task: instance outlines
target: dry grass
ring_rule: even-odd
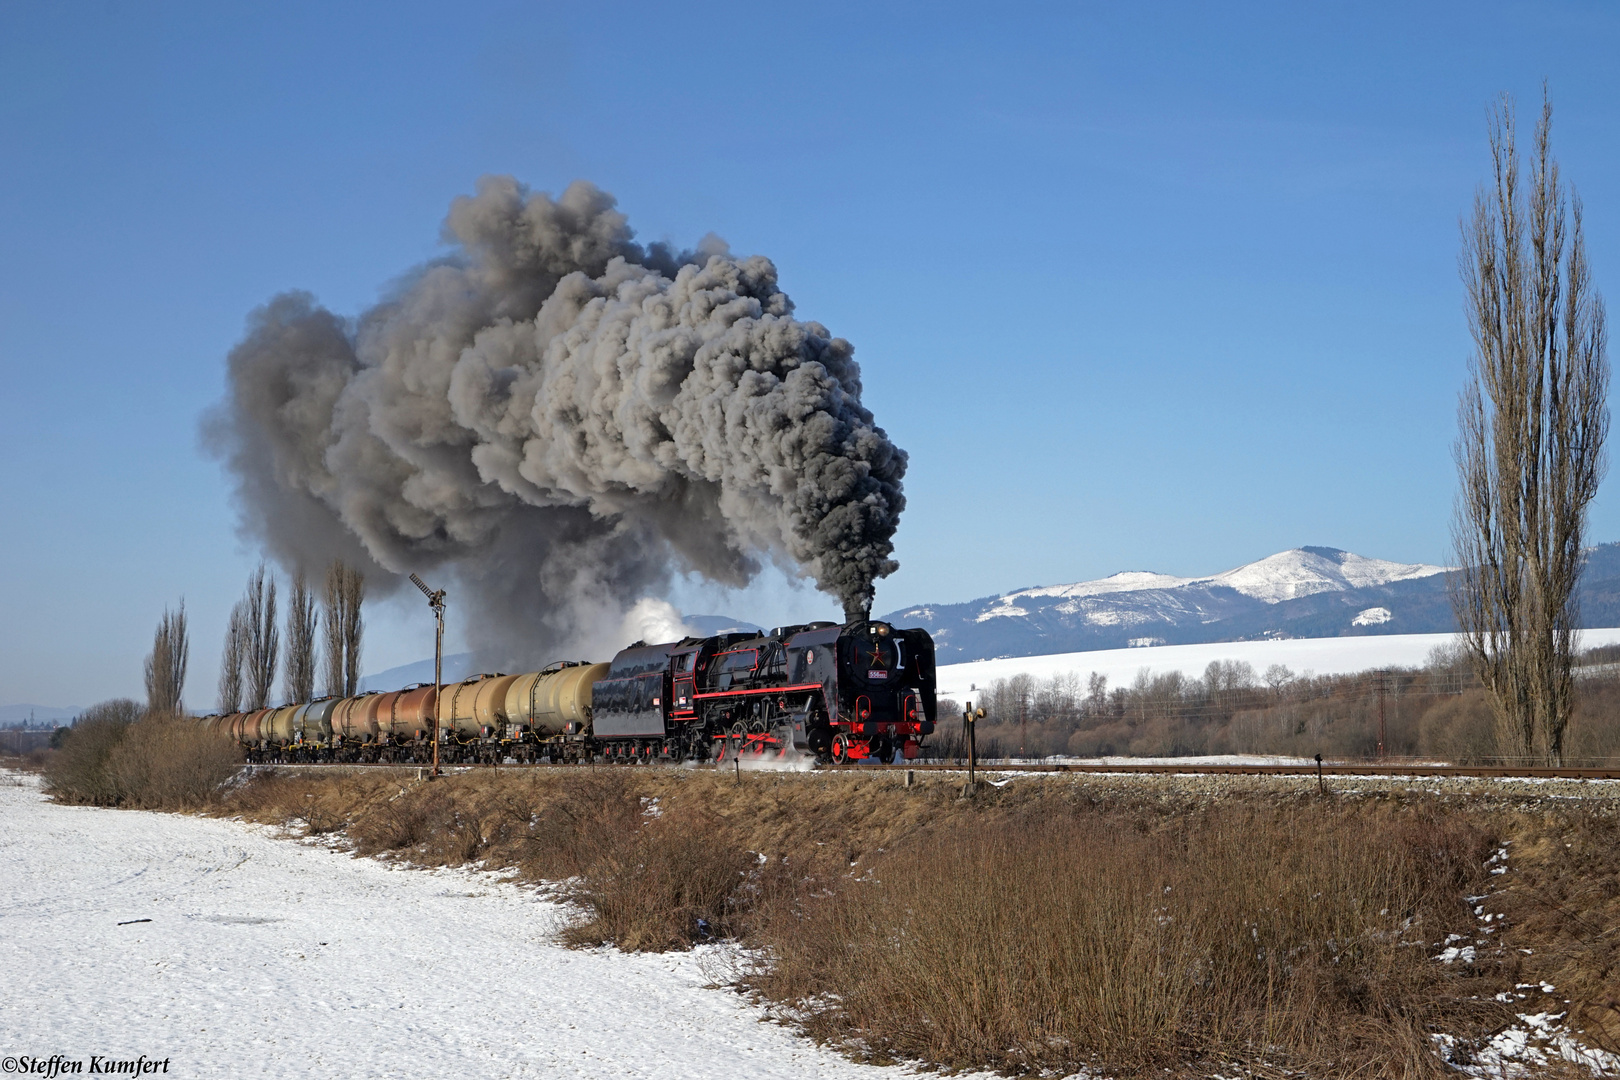
[[[1122,1076],[1202,1062],[1287,1065],[1318,1075],[1439,1075],[1424,1032],[1442,1017],[1457,1029],[1460,971],[1433,963],[1425,945],[1472,921],[1459,898],[1480,879],[1491,842],[1476,827],[1409,814],[1363,814],[1332,807],[1237,807],[1164,822],[1107,809],[1050,817],[979,818],[936,829],[853,878],[804,881],[761,926],[758,942],[770,960],[748,983],[768,998],[791,1006],[810,1032],[881,1060],[920,1059],[955,1068],[986,1067],[1015,1072],[1073,1069],[1090,1062]]]
[[[1588,1043],[1613,1053],[1620,1053],[1620,820],[1613,814],[1595,815],[1568,809],[1556,809],[1546,813],[1512,816],[1503,822],[1502,834],[1508,842],[1510,873],[1503,878],[1506,887],[1485,902],[1487,911],[1505,916],[1505,941],[1520,965],[1515,982],[1554,985],[1557,996],[1543,1003],[1532,994],[1521,1011],[1570,1010],[1570,1023],[1583,1032]]]
[[[312,832],[346,829],[361,854],[391,853],[430,865],[478,863],[516,869],[532,881],[565,882],[565,894],[579,904],[583,916],[563,934],[567,943],[583,946],[610,943],[630,951],[681,948],[711,937],[730,936],[749,869],[758,863],[732,836],[724,819],[690,801],[665,812],[632,773],[606,770],[545,774],[456,774],[430,784],[352,772],[337,778],[263,773],[234,792],[223,808],[262,820],[305,823]]]

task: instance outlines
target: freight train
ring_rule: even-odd
[[[431,684],[201,718],[204,724],[232,735],[252,762],[428,762],[432,757],[436,714],[441,763],[536,763],[728,761],[743,758],[807,758],[838,764],[866,759],[890,762],[914,758],[936,723],[935,653],[931,635],[923,631],[860,618],[844,625],[826,622],[780,627],[765,633],[733,632],[660,644],[634,643],[605,664],[566,660],[524,675],[482,674],[438,688]]]

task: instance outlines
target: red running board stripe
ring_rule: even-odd
[[[803,684],[805,685],[756,689],[737,691],[719,691],[692,695],[697,700],[726,696],[738,696],[783,693],[810,690],[822,690],[822,684]]]

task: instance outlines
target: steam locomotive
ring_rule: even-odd
[[[838,764],[870,758],[890,762],[914,758],[937,721],[933,638],[923,629],[900,629],[882,622],[859,618],[843,625],[827,622],[779,627],[766,633],[734,632],[661,644],[634,643],[607,663],[559,662],[537,672],[516,675],[482,674],[439,688],[430,685],[202,718],[202,722],[234,736],[253,762],[418,762],[432,760],[435,715],[442,763],[630,761],[635,762],[807,757]]]

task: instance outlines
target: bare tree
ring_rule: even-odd
[[[1518,757],[1560,762],[1572,701],[1572,639],[1578,616],[1574,592],[1581,565],[1587,508],[1605,471],[1608,372],[1604,307],[1589,278],[1580,201],[1561,185],[1558,166],[1549,153],[1551,102],[1545,101],[1536,131],[1529,191],[1522,188],[1511,99],[1504,98],[1489,118],[1494,185],[1477,193],[1472,218],[1464,227],[1461,270],[1469,295],[1468,315],[1475,346],[1459,407],[1459,433],[1455,450],[1460,482],[1453,532],[1459,569],[1450,578],[1452,604],[1472,666],[1491,695],[1503,751]]]
[[[342,562],[335,561],[328,566],[322,600],[324,619],[324,658],[325,668],[324,691],[327,695],[344,696],[346,691],[345,678],[345,659],[342,607]]]
[[[219,708],[221,713],[232,713],[238,711],[242,705],[244,653],[247,636],[247,629],[243,602],[238,602],[232,609],[226,632],[219,681]]]
[[[181,703],[189,655],[185,609],[183,599],[177,611],[171,612],[166,609],[155,632],[153,649],[145,661],[145,679],[149,712],[155,715],[178,716],[183,708]]]
[[[289,702],[307,702],[313,698],[315,675],[315,646],[318,618],[315,598],[308,588],[302,569],[295,573],[289,597],[289,607],[287,619],[287,652],[285,672],[285,689]]]
[[[360,615],[364,594],[364,579],[360,571],[335,559],[327,571],[323,600],[325,613],[326,679],[326,693],[335,695],[352,696],[357,690],[361,641],[363,625]]]
[[[262,562],[249,580],[243,603],[247,631],[244,652],[246,666],[247,700],[244,705],[249,711],[266,707],[273,686],[279,653],[279,637],[276,622],[276,586],[273,576],[267,579],[265,566]]]

